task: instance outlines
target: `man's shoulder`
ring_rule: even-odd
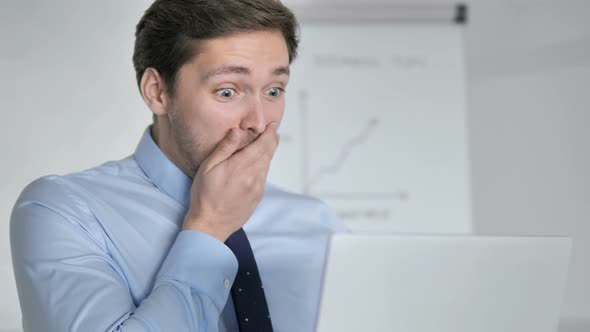
[[[322,201],[317,198],[310,196],[294,192],[281,187],[275,184],[267,183],[265,189],[265,197],[277,199],[283,199],[295,201],[299,201],[311,203],[322,204]]]
[[[307,209],[311,208],[316,209],[319,211],[330,211],[329,206],[319,198],[299,193],[282,188],[274,184],[267,183],[263,202],[270,203],[277,205],[284,205],[283,208],[294,209],[300,209],[304,208]]]
[[[144,175],[136,161],[133,155],[131,155],[123,159],[107,161],[99,165],[81,171],[69,173],[60,177],[65,181],[74,183],[83,182],[87,183],[90,182],[103,183],[105,179],[109,179],[113,178],[122,179],[135,178],[141,175]]]
[[[113,183],[127,180],[136,181],[140,176],[140,171],[132,156],[123,159],[114,161],[109,161],[97,166],[84,170],[60,175],[54,174],[42,176],[29,183],[22,191],[17,200],[16,205],[28,203],[34,203],[42,205],[52,209],[65,208],[81,203],[80,198],[82,192],[95,192],[100,190],[99,188]]]
[[[335,215],[330,207],[325,202],[318,198],[284,189],[272,184],[267,183],[264,198],[261,202],[257,211],[257,215],[272,222],[274,227],[279,226],[280,223],[288,229],[298,230],[303,232],[312,231],[346,232],[347,230],[343,222]]]

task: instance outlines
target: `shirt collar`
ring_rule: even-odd
[[[152,183],[159,189],[180,203],[187,209],[190,203],[190,191],[192,183],[192,179],[188,176],[166,156],[154,141],[151,135],[151,125],[144,132],[134,154],[134,157],[140,167],[144,172]]]

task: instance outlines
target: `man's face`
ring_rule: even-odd
[[[201,163],[233,127],[241,129],[243,138],[240,148],[246,146],[263,131],[270,122],[280,122],[284,113],[285,101],[284,91],[289,79],[289,59],[287,46],[281,33],[277,31],[260,31],[256,32],[241,33],[209,40],[201,44],[200,52],[193,60],[180,68],[177,77],[175,96],[169,106],[168,113],[170,128],[179,151],[189,166],[191,173],[195,172]]]

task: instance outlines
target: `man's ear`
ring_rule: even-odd
[[[169,101],[168,94],[167,96],[165,83],[157,70],[153,68],[147,68],[144,72],[140,84],[141,93],[145,103],[151,110],[155,116],[162,116],[166,114]]]

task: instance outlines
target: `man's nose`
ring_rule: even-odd
[[[255,134],[261,134],[265,129],[267,124],[265,119],[263,107],[262,102],[259,98],[252,98],[251,102],[248,106],[247,113],[241,122],[240,127],[242,130],[246,130]]]

